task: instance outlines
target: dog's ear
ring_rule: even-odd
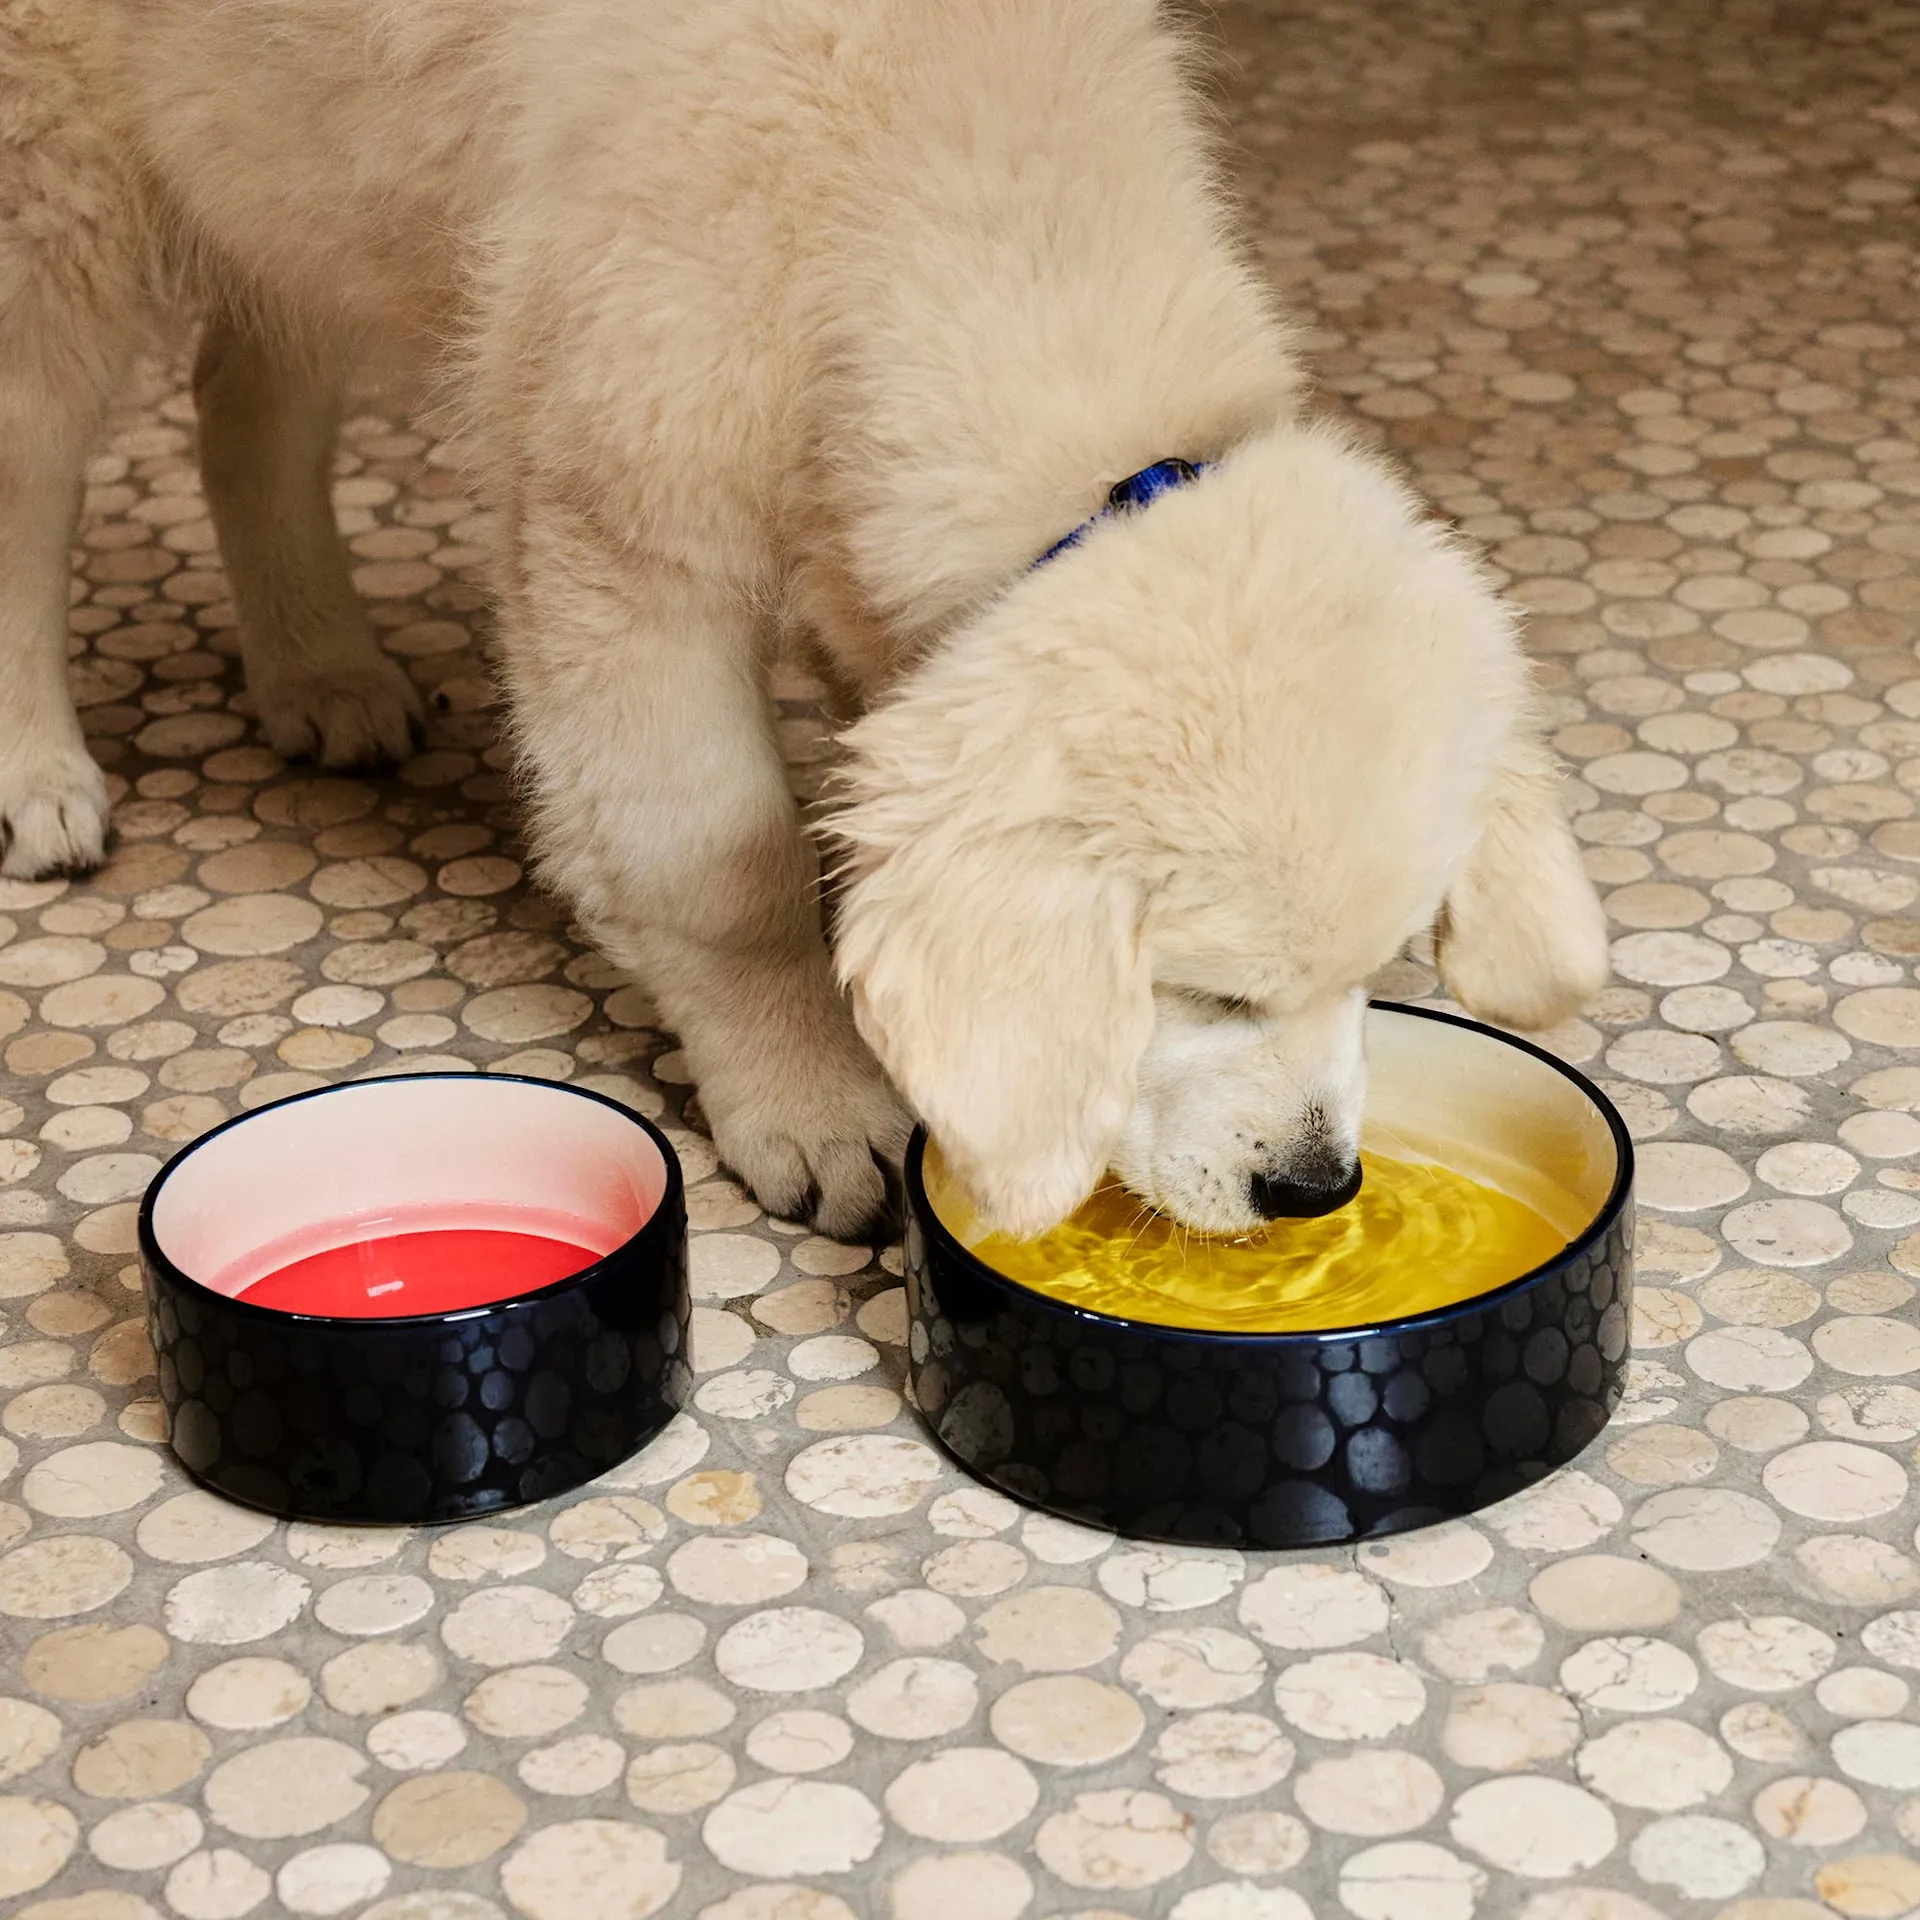
[[[1513,741],[1499,769],[1484,832],[1447,897],[1434,935],[1439,969],[1449,991],[1473,1014],[1502,1025],[1538,1031],[1577,1011],[1602,988],[1609,972],[1606,920],[1559,802],[1559,771],[1537,741],[1524,734]]]
[[[849,885],[839,911],[838,966],[861,1033],[934,1136],[989,1229],[1032,1237],[1057,1223],[1085,1198],[1105,1171],[1133,1104],[1135,1070],[1155,1023],[1150,974],[1140,949],[1133,887],[1068,842],[1066,830],[1036,824],[972,839],[940,830],[896,842]]]

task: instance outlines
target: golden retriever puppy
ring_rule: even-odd
[[[152,306],[181,298],[205,318],[196,376],[203,468],[263,731],[278,749],[342,765],[405,752],[416,699],[361,620],[332,524],[327,480],[341,382],[357,360],[420,373],[464,440],[499,521],[499,644],[543,871],[682,1037],[721,1154],[770,1208],[852,1235],[874,1222],[912,1105],[934,1125],[992,1224],[1033,1231],[1067,1211],[1111,1162],[1144,1195],[1197,1225],[1227,1229],[1324,1204],[1350,1180],[1363,1085],[1358,983],[1437,918],[1445,975],[1470,1007],[1523,1024],[1552,1020],[1601,980],[1603,923],[1555,804],[1512,623],[1471,565],[1380,466],[1299,417],[1300,378],[1275,311],[1233,244],[1181,41],[1147,0],[0,0],[0,821],[7,874],[82,868],[101,857],[108,808],[64,690],[67,549],[87,446]],[[781,635],[802,635],[872,710],[852,732],[838,981],[822,934],[816,861],[781,775],[764,674]],[[1035,568],[1127,476],[1174,456],[1205,470],[1142,510],[1110,516]]]

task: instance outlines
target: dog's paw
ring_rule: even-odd
[[[0,876],[28,880],[89,871],[103,860],[110,807],[104,777],[84,748],[77,743],[52,754],[0,756]]]
[[[913,1120],[875,1064],[857,1060],[799,1073],[794,1079],[747,1092],[703,1086],[702,1097],[717,1152],[772,1215],[808,1221],[821,1235],[871,1245],[897,1233],[901,1167]]]
[[[371,666],[281,674],[252,689],[262,730],[275,751],[289,758],[311,758],[324,767],[346,769],[390,765],[406,759],[414,749],[423,713],[419,694],[402,670],[382,659]]]

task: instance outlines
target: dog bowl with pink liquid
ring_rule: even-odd
[[[689,1391],[686,1215],[681,1171],[671,1146],[646,1120],[604,1096],[563,1084],[476,1073],[384,1077],[293,1096],[231,1121],[183,1149],[150,1184],[139,1214],[139,1240],[161,1396],[173,1450],[194,1478],[221,1495],[284,1517],[415,1524],[495,1513],[567,1491],[602,1474],[643,1447],[669,1420]]]

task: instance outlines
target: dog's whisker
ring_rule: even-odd
[[[1401,1150],[1405,1158],[1419,1159],[1424,1157],[1422,1150],[1417,1143],[1387,1125],[1369,1125],[1369,1132],[1377,1141]]]
[[[1132,1254],[1151,1227],[1157,1210],[1143,1204],[1138,1209],[1134,1220],[1128,1224],[1133,1230],[1125,1248],[1128,1255]]]

